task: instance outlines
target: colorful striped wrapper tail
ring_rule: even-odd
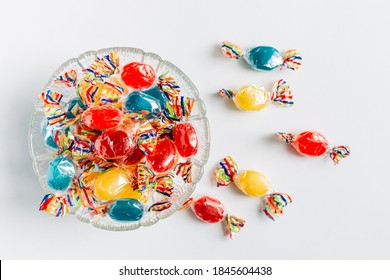
[[[218,96],[224,97],[228,97],[226,98],[232,99],[234,96],[235,94],[236,93],[230,90],[222,89],[220,90],[219,90],[218,94],[220,95]]]
[[[160,212],[169,209],[172,205],[172,204],[168,199],[164,199],[160,201],[155,203],[149,207],[148,211]]]
[[[300,54],[296,49],[292,49],[285,52],[284,56],[283,54],[284,66],[287,68],[292,70],[296,70],[301,66],[301,62],[302,58],[300,55]]]
[[[103,105],[107,105],[119,102],[122,95],[126,91],[121,86],[108,82],[106,82],[100,80],[87,78],[78,84],[76,93],[80,98],[85,105],[93,104],[101,106]]]
[[[69,127],[66,127],[66,128],[60,131],[58,135],[59,139],[58,138],[59,153],[65,152],[67,153],[71,153],[73,148],[74,142],[74,137]]]
[[[296,140],[296,139],[295,135],[290,133],[279,132],[275,134],[277,135],[277,136],[282,139],[288,144],[290,144]]]
[[[186,200],[180,208],[178,208],[179,211],[183,210],[187,208],[192,204],[194,200],[193,197],[190,197],[190,198]]]
[[[167,102],[166,103],[166,107],[164,111],[166,117],[171,120],[176,121],[181,121],[183,117],[184,118],[190,116],[192,110],[194,105],[195,100],[193,98],[181,96],[176,96],[176,97],[171,100],[173,101]]]
[[[330,151],[330,158],[332,159],[335,164],[340,164],[338,163],[342,160],[341,159],[345,158],[350,155],[350,148],[347,146],[335,146],[337,147],[333,147]]]
[[[54,83],[58,84],[62,84],[68,87],[75,87],[77,84],[77,72],[73,69],[69,71],[64,73],[65,74],[61,75],[54,80]]]
[[[223,41],[221,47],[221,49],[224,55],[230,58],[240,59],[243,54],[243,51],[241,47],[228,41]]]
[[[103,78],[108,77],[115,73],[116,69],[118,68],[120,63],[118,54],[114,51],[115,52],[110,52],[109,54],[104,56],[101,58],[97,57],[95,61],[87,68],[82,71],[85,72],[93,74],[95,77],[99,78]]]
[[[293,105],[294,104],[292,91],[290,90],[290,86],[285,80],[281,79],[274,83],[271,94],[271,101],[275,102],[280,105],[285,107],[289,107]]]
[[[61,122],[65,119],[66,116],[65,111],[63,107],[60,103],[63,96],[61,93],[57,92],[53,92],[50,90],[45,91],[47,92],[42,92],[40,96],[40,97],[43,102],[44,109],[46,117],[50,126]]]
[[[134,190],[138,190],[142,192],[143,191],[148,188],[151,182],[151,180],[154,176],[154,174],[152,170],[144,164],[138,164],[137,169],[137,184],[134,188]]]
[[[215,178],[216,176],[217,185],[218,187],[223,186],[227,186],[233,182],[238,173],[238,166],[236,162],[229,156],[225,158],[218,164],[218,165],[214,172]]]
[[[156,178],[155,183],[155,188],[156,192],[168,197],[171,197],[174,189],[174,185],[173,178],[169,176],[164,176],[162,177]]]
[[[73,198],[77,207],[81,207],[81,206],[88,209],[90,215],[93,216],[97,215],[102,216],[106,214],[107,213],[108,205],[104,204],[100,205],[99,206],[95,198],[93,197],[92,190],[88,188],[80,188],[77,183],[77,179],[74,185],[76,185],[74,187],[69,189],[69,192]]]
[[[83,166],[85,164],[89,161],[90,161],[94,149],[93,144],[90,139],[82,135],[77,135],[79,136],[74,136],[74,144],[72,148],[72,154],[73,158],[77,163],[79,166]]]
[[[176,167],[174,171],[176,175],[181,177],[185,183],[193,183],[192,172],[193,163],[190,161],[186,161],[188,162],[179,163]]]
[[[245,220],[239,218],[235,216],[227,215],[226,216],[227,225],[228,233],[230,239],[233,239],[236,235],[241,229],[245,224]]]
[[[54,194],[46,194],[43,199],[41,203],[40,202],[39,210],[48,213],[57,217],[63,216],[71,212],[71,207],[74,206],[70,195],[63,196],[59,196]]]
[[[288,194],[282,193],[272,193],[267,195],[264,199],[265,199],[265,206],[263,210],[266,216],[274,221],[275,221],[275,217],[276,218],[283,214],[283,210],[288,204],[292,203],[292,199],[291,198]]]
[[[159,76],[158,87],[159,90],[164,93],[164,94],[169,101],[171,101],[176,97],[180,95],[180,88],[177,84],[174,78],[172,77],[167,76],[168,73],[162,74],[164,75]]]
[[[149,155],[153,152],[156,146],[157,142],[157,133],[154,131],[148,131],[138,135],[137,142],[139,148],[144,154]]]

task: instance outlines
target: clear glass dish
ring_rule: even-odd
[[[128,223],[123,223],[113,220],[107,215],[97,218],[92,219],[85,208],[72,208],[72,212],[81,221],[90,223],[94,226],[102,229],[118,231],[133,230],[143,226],[151,226],[160,220],[170,216],[190,197],[194,190],[203,173],[203,167],[208,160],[210,144],[210,138],[208,121],[206,117],[205,105],[199,97],[199,93],[194,85],[190,80],[181,70],[171,63],[162,59],[157,55],[153,53],[147,53],[140,49],[134,48],[118,47],[114,48],[108,48],[97,51],[89,51],[76,58],[69,59],[57,69],[44,87],[43,91],[49,90],[58,91],[63,94],[63,101],[66,102],[75,96],[75,89],[54,83],[54,79],[64,73],[72,69],[76,71],[81,76],[82,70],[92,64],[97,57],[103,57],[111,52],[116,51],[120,59],[120,65],[122,66],[134,61],[148,64],[154,68],[156,73],[157,77],[167,72],[174,78],[181,89],[181,94],[195,99],[193,110],[188,120],[194,127],[197,133],[199,143],[197,154],[192,157],[193,166],[192,171],[193,183],[175,182],[174,192],[172,196],[172,206],[167,210],[160,212],[146,212],[140,221]],[[49,163],[52,159],[53,150],[44,144],[44,137],[42,134],[42,123],[45,118],[44,109],[42,101],[38,98],[35,104],[30,123],[29,132],[29,147],[33,168],[45,193],[50,193],[53,191],[48,187],[47,180],[47,170]],[[157,197],[154,195],[148,200],[152,203],[156,202]]]

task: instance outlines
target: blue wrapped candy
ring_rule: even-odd
[[[110,207],[108,215],[114,220],[122,222],[128,222],[137,221],[141,219],[144,213],[144,209],[140,201],[136,199],[130,198],[126,198],[122,199],[119,199],[113,202]]]
[[[49,125],[49,124],[46,119],[42,126],[42,136],[43,134],[45,144],[52,148],[57,149],[58,149],[58,143],[56,143],[56,134],[58,134],[59,129],[58,125]]]
[[[68,104],[66,115],[66,118],[69,119],[73,119],[77,116],[82,112],[87,109],[86,105],[84,104],[80,98],[75,98],[71,100],[70,100]]]
[[[284,55],[281,55],[279,51],[272,47],[268,46],[259,46],[245,50],[244,50],[239,46],[227,41],[223,41],[221,47],[223,54],[230,58],[238,59],[244,57],[245,61],[255,70],[260,71],[270,71],[274,69],[279,68],[285,67],[292,70],[297,70],[301,64],[302,59],[299,52],[295,49],[286,51]]]
[[[142,92],[156,99],[160,105],[160,107],[164,109],[165,107],[166,102],[168,102],[169,101],[165,94],[161,91],[159,90],[158,86],[154,86],[146,90],[143,90]]]
[[[50,188],[57,191],[63,191],[67,189],[71,183],[74,177],[75,173],[75,167],[74,163],[70,158],[60,155],[53,159],[49,164],[47,175],[47,182]]]
[[[155,117],[157,115],[161,112],[161,108],[159,100],[151,96],[141,92],[137,92],[130,93],[125,103],[125,108],[128,114],[141,115],[146,117],[149,118]]]

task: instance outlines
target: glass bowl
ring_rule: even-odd
[[[187,121],[191,123],[196,131],[198,139],[198,153],[191,158],[193,163],[192,172],[193,179],[191,183],[186,183],[183,181],[175,180],[174,187],[174,191],[171,199],[172,205],[169,209],[161,212],[145,211],[143,217],[139,221],[127,223],[119,222],[112,219],[107,215],[92,218],[86,208],[82,207],[78,208],[74,207],[70,211],[81,221],[89,223],[98,228],[117,231],[133,230],[143,226],[151,226],[160,220],[168,217],[174,213],[191,195],[195,189],[196,184],[202,176],[203,172],[203,167],[208,160],[210,144],[210,138],[208,121],[206,117],[206,112],[205,105],[199,97],[199,93],[194,85],[186,75],[178,68],[168,61],[162,60],[158,55],[135,48],[119,47],[114,48],[108,48],[97,51],[89,51],[84,53],[77,58],[70,59],[60,66],[54,73],[43,89],[44,93],[48,90],[57,91],[63,94],[62,102],[66,102],[76,96],[75,88],[65,86],[53,82],[56,78],[72,69],[76,71],[79,77],[83,75],[82,71],[93,63],[97,58],[101,58],[114,51],[118,54],[120,61],[119,68],[131,62],[140,62],[145,63],[153,67],[157,77],[168,72],[170,76],[174,78],[181,89],[181,95],[187,96],[195,99],[194,106],[190,116]],[[44,144],[44,137],[42,133],[42,124],[46,119],[44,111],[43,102],[38,98],[35,104],[30,123],[29,132],[29,148],[32,159],[33,168],[45,193],[53,193],[47,183],[47,171],[49,163],[53,157],[54,150]],[[160,199],[157,194],[152,194],[147,204],[152,204]]]

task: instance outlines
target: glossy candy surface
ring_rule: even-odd
[[[292,145],[297,151],[303,155],[308,156],[320,156],[326,153],[329,147],[328,141],[326,139],[323,135],[317,132],[307,131],[303,132],[296,136],[295,140],[292,144]]]
[[[95,149],[98,155],[104,158],[108,159],[112,159],[124,157],[132,150],[132,141],[128,133],[122,130],[108,130],[100,135],[96,140],[95,145]]]
[[[251,170],[247,170],[247,171],[242,172],[236,177],[235,182],[236,186],[244,193],[249,196],[253,196],[258,197],[265,195],[268,192],[269,188],[269,183],[267,179],[264,175],[259,172]]]
[[[110,207],[109,212],[109,216],[114,220],[122,222],[128,222],[137,221],[141,219],[143,215],[144,211],[144,209],[140,201],[139,200],[130,198],[131,199],[120,199],[113,202]]]
[[[196,154],[198,150],[198,140],[195,128],[189,123],[179,123],[174,129],[173,137],[178,153],[183,157],[188,157],[192,156]]]
[[[330,146],[326,138],[320,133],[313,131],[306,131],[296,135],[291,133],[279,132],[276,135],[284,140],[288,144],[292,145],[295,150],[302,155],[310,157],[317,157],[323,155],[328,154],[335,164],[339,164],[342,159],[348,157],[350,154],[350,148],[344,145],[336,146]]]
[[[46,121],[45,121],[42,127],[42,134],[44,138],[45,144],[52,148],[57,149],[58,147],[58,145],[55,140],[56,134],[56,130],[59,128],[55,125],[48,125],[50,124]]]
[[[150,87],[153,83],[156,77],[155,72],[151,66],[143,63],[136,62],[132,62],[124,66],[121,76],[122,79],[125,84],[135,89],[140,89]]]
[[[107,129],[114,128],[120,125],[123,121],[123,116],[122,112],[118,109],[114,107],[110,106],[102,106],[98,107],[91,107],[82,113],[82,120],[85,125],[92,129],[101,130]]]
[[[243,56],[245,60],[254,70],[261,71],[270,71],[279,68],[285,67],[292,70],[297,70],[301,66],[301,62],[302,58],[299,52],[295,49],[287,50],[282,56],[279,51],[274,48],[270,46],[259,46],[249,49],[243,50],[240,46],[235,44],[228,41],[223,41],[221,47],[223,54],[230,58],[239,59]]]
[[[138,145],[133,145],[131,149],[127,155],[123,162],[126,165],[131,165],[138,164],[145,156],[145,154],[139,149]]]
[[[194,201],[192,205],[192,209],[198,218],[205,222],[210,223],[217,223],[223,220],[225,216],[225,209],[222,203],[218,200],[214,198],[207,196],[201,196]]]
[[[153,97],[141,92],[132,92],[128,97],[126,101],[125,106],[126,109],[129,113],[138,114],[144,115],[148,117],[152,117],[156,115],[161,112],[161,109],[159,101]]]
[[[132,198],[141,199],[141,193],[133,190],[133,180],[128,174],[125,169],[114,167],[103,172],[101,175],[96,178],[94,192],[97,198],[104,201],[109,201],[122,198]]]
[[[166,96],[163,92],[161,92],[157,86],[154,86],[146,90],[143,90],[142,92],[156,99],[159,103],[161,108],[165,108],[166,102],[168,102],[168,100]]]
[[[251,170],[247,170],[239,173],[237,163],[229,156],[221,161],[218,165],[214,172],[215,178],[216,176],[217,186],[223,186],[225,187],[233,183],[245,194],[251,196],[259,197],[264,195],[268,192],[269,186],[268,180],[264,175],[257,171]]]
[[[58,156],[52,160],[49,164],[47,175],[47,182],[50,188],[54,189],[52,190],[62,191],[66,190],[69,186],[75,174],[75,167],[73,162],[70,158],[62,156]]]
[[[283,58],[281,54],[275,48],[268,46],[259,46],[249,50],[244,54],[244,58],[251,67],[256,70],[269,71],[274,69],[283,65]]]
[[[154,150],[152,154],[146,157],[147,162],[152,170],[158,173],[165,173],[170,171],[174,167],[177,160],[177,153],[175,145],[173,141],[168,138],[162,138],[158,140]]]
[[[235,96],[235,103],[241,110],[248,111],[258,111],[262,109],[266,106],[268,101],[268,97],[267,93],[263,87],[253,86],[255,85],[249,85],[251,86],[246,86],[239,89]]]

